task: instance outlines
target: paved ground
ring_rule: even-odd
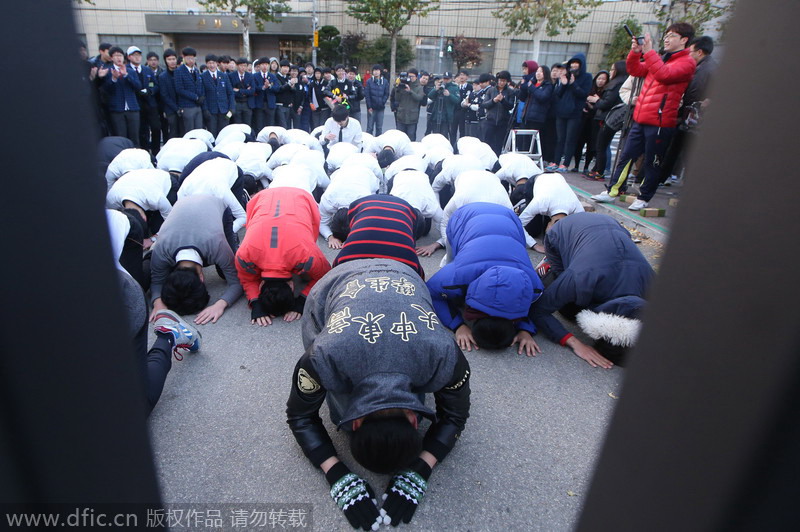
[[[624,369],[606,370],[594,369],[564,348],[537,336],[543,354],[531,359],[510,350],[466,353],[472,367],[472,408],[467,427],[450,457],[433,471],[427,496],[408,528],[416,530],[527,530],[564,531],[574,528],[609,419],[618,397]],[[267,503],[289,509],[298,504],[312,505],[310,524],[317,530],[347,530],[350,526],[330,498],[324,477],[305,460],[285,421],[285,408],[293,367],[302,352],[299,323],[278,322],[264,329],[250,324],[248,307],[241,301],[228,310],[219,323],[201,327],[204,343],[201,352],[174,363],[161,400],[151,416],[151,432],[163,498],[166,503],[198,503],[197,509],[212,508],[221,503]],[[597,208],[620,219],[641,241],[641,249],[654,265],[658,263],[672,213],[665,219],[643,219],[620,208]],[[322,415],[344,460],[382,493],[389,477],[364,473],[349,456],[345,439],[331,428],[325,406]],[[577,174],[564,176],[582,199],[601,190],[602,184],[586,181]],[[213,301],[221,295],[224,285],[211,268],[205,271]],[[442,251],[422,261],[428,276],[437,271]],[[661,189],[653,205],[666,204],[672,190]],[[394,127],[393,115],[386,112],[385,130]],[[425,133],[425,112],[418,127],[418,139]],[[531,261],[536,265],[542,256],[530,250]],[[420,240],[421,245],[432,241],[435,234]],[[652,232],[651,221],[662,228]],[[330,260],[336,254],[325,248]],[[366,124],[366,108],[361,116]]]
[[[538,337],[543,353],[533,359],[518,355],[512,350],[467,353],[472,369],[472,411],[467,427],[451,455],[432,474],[429,492],[409,528],[417,530],[569,530],[575,525],[606,427],[618,397],[624,369],[595,370],[566,349]],[[250,324],[247,306],[240,300],[217,323],[202,327],[203,350],[174,364],[161,399],[151,417],[151,432],[163,498],[166,503],[200,503],[200,508],[221,503],[271,503],[288,508],[301,502],[313,506],[311,522],[316,530],[347,530],[349,525],[329,497],[325,478],[306,461],[286,424],[284,412],[293,366],[301,354],[300,324],[279,322],[265,329]],[[211,267],[205,271],[213,301],[222,293],[223,285]],[[341,433],[332,436],[345,462],[354,466]],[[644,240],[642,250],[655,262],[660,256],[660,245]],[[366,478],[377,491],[384,491],[389,477],[367,474]],[[423,261],[428,276],[436,272],[442,251]],[[542,256],[531,251],[531,260],[535,265]],[[419,243],[433,241],[430,235]],[[328,422],[326,409],[321,415]]]

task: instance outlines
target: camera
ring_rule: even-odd
[[[635,36],[631,29],[625,23],[624,27],[625,31],[629,34],[631,38],[636,38],[637,42],[640,46],[644,44],[644,37],[635,37]]]
[[[408,72],[400,72],[399,77],[399,87],[409,86],[410,82],[411,82],[408,75]]]

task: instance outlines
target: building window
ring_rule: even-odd
[[[512,40],[511,44],[508,69],[512,76],[522,76],[522,63],[528,60],[535,60],[534,53],[534,45],[533,41]]]
[[[565,62],[578,53],[588,54],[589,47],[589,43],[578,43],[556,42],[542,41],[539,57],[536,59],[538,63],[549,66],[555,63],[561,63]],[[587,67],[584,64],[584,69]]]
[[[149,52],[156,52],[160,58],[164,50],[162,38],[160,35],[121,35],[99,34],[99,42],[107,42],[115,46],[119,46],[125,53],[130,46],[137,46],[142,52],[143,58],[143,62]]]
[[[306,40],[279,40],[279,55],[281,60],[286,59],[295,64],[303,65],[311,59],[311,43]]]
[[[441,74],[446,71],[450,71],[455,75],[458,68],[449,55],[443,54],[440,59],[441,46],[440,37],[416,37],[415,66],[418,70],[432,73]],[[494,57],[495,39],[478,39],[481,45],[482,59],[480,64],[476,65],[469,64],[461,68],[471,75],[477,73],[492,72]],[[447,38],[442,42],[447,43]]]
[[[440,44],[440,38],[436,37],[417,37],[416,41],[414,66],[420,71],[426,71],[430,73],[438,72],[439,66],[444,64],[444,58],[440,64],[439,52],[441,51]]]

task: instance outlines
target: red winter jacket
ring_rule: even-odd
[[[674,53],[664,62],[657,52],[652,50],[644,54],[644,62],[640,61],[642,55],[631,51],[627,58],[626,64],[629,75],[640,77],[645,77],[644,83],[634,111],[634,119],[637,123],[668,128],[673,128],[677,126],[679,106],[684,93],[695,72],[696,64],[689,54],[689,48]]]
[[[309,282],[302,292],[305,297],[313,286],[331,267],[326,257],[317,245],[320,217],[318,207],[311,194],[299,188],[283,187],[264,190],[253,196],[247,206],[246,234],[236,254],[236,265],[240,281],[249,302],[259,297],[261,279],[266,278],[290,278],[294,274]]]

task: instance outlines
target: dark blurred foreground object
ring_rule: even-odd
[[[769,1],[739,0],[729,31],[726,50],[708,95],[714,102],[688,163],[695,178],[686,185],[668,248],[643,318],[644,326],[639,341],[630,355],[625,384],[578,524],[577,531],[633,531],[790,530],[799,523],[800,467],[800,283],[797,276],[796,243],[800,230],[797,214],[796,135],[792,135],[800,116],[793,91],[770,91],[766,100],[762,80],[742,79],[740,65],[757,62],[763,54],[796,47],[793,27],[800,14],[800,3],[793,0]],[[800,83],[800,59],[789,53],[781,67],[789,87]],[[763,175],[763,158],[770,159],[770,191],[753,189],[753,176]],[[744,124],[765,124],[757,136]],[[741,101],[760,101],[759,105],[741,105]]]

